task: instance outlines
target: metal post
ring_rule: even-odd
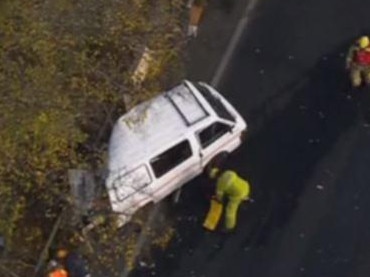
[[[63,215],[64,213],[64,209],[60,214],[56,221],[50,234],[47,242],[43,250],[40,255],[38,262],[35,269],[34,276],[34,277],[38,276],[38,274],[45,261],[47,257],[48,251],[52,243],[61,224]]]

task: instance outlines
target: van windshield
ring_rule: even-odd
[[[217,115],[221,118],[225,119],[229,121],[235,122],[235,119],[226,108],[220,99],[215,95],[207,88],[203,86],[198,84],[194,84],[195,86],[203,96],[213,108]]]

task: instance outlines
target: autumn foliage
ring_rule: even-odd
[[[181,17],[184,3],[179,0],[127,0],[123,1],[107,0],[51,0],[3,0],[0,5],[0,203],[0,234],[6,238],[7,244],[6,258],[1,264],[17,273],[34,265],[60,210],[70,203],[67,170],[71,168],[82,168],[101,163],[109,129],[116,116],[125,110],[123,95],[129,95],[131,99],[138,102],[161,90],[166,77],[165,72],[175,72],[179,65],[177,61],[182,38]],[[131,74],[145,46],[153,50],[154,60],[147,78],[140,86],[132,84]]]

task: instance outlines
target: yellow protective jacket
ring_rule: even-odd
[[[216,195],[219,200],[223,200],[224,196],[228,197],[230,201],[240,201],[248,199],[250,192],[250,187],[249,183],[245,180],[238,176],[236,172],[230,170],[226,170],[228,171],[223,172],[221,176],[217,179],[216,190]]]

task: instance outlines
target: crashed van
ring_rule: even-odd
[[[221,153],[229,153],[233,151],[241,144],[247,127],[246,123],[232,105],[218,92],[210,86],[202,82],[196,83],[186,81],[170,90],[133,108],[116,122],[110,138],[108,156],[108,176],[106,180],[106,185],[112,210],[119,215],[119,225],[121,226],[130,220],[131,216],[140,208],[151,202],[155,203],[163,199],[192,179],[202,173],[211,160]]]

